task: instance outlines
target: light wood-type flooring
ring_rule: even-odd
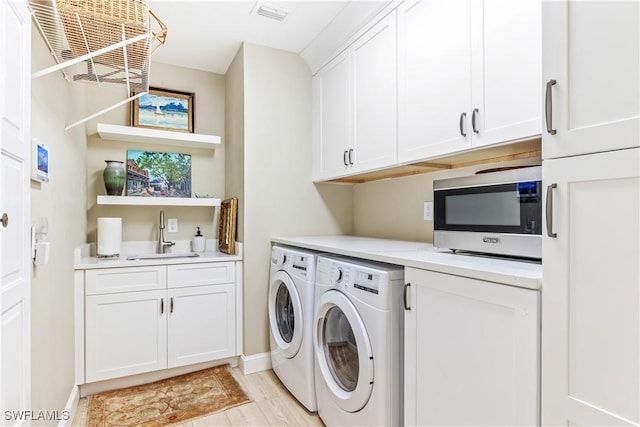
[[[238,367],[232,369],[233,375],[250,397],[252,402],[229,409],[209,416],[184,423],[178,426],[183,427],[238,426],[325,426],[317,415],[309,412],[300,404],[296,400],[282,384],[272,370],[256,373],[244,376]],[[72,427],[85,427],[87,404],[87,398],[81,398],[73,420]]]

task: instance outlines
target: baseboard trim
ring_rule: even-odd
[[[245,355],[240,355],[239,367],[242,371],[244,375],[246,375],[271,369],[271,357],[270,352],[265,352],[247,356]]]
[[[58,427],[71,427],[77,408],[80,396],[79,395],[79,387],[74,385],[65,406],[63,414],[69,414],[69,418],[67,420],[61,419],[58,424]]]

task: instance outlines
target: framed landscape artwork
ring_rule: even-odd
[[[194,133],[194,93],[176,91],[151,87],[147,93],[131,102],[131,126],[182,132]]]
[[[191,156],[187,154],[145,151],[141,150],[127,150],[127,195],[142,197],[178,197],[191,198]]]
[[[218,231],[218,251],[227,254],[235,254],[235,244],[236,228],[237,212],[238,198],[235,197],[221,201]]]

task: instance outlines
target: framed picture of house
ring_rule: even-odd
[[[127,150],[127,196],[150,197],[191,197],[191,155],[186,154],[135,150]]]
[[[150,87],[148,93],[132,101],[131,106],[131,126],[190,133],[194,133],[194,102],[195,94],[193,93],[164,89]]]
[[[224,200],[221,203],[218,230],[218,251],[229,254],[235,254],[236,223],[237,217],[237,212],[238,200],[236,197]]]

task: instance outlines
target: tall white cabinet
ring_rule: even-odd
[[[624,1],[563,1],[543,1],[543,77],[545,93],[545,129],[543,140],[543,158],[555,158],[625,148],[640,145],[640,77],[640,39],[639,4],[638,0]]]
[[[541,103],[538,90],[541,71],[540,51],[541,47],[541,0],[502,1],[498,0],[410,0],[398,6],[398,156],[400,162],[409,162],[470,148],[540,135]]]
[[[542,425],[638,425],[640,421],[640,254],[640,108],[639,104],[640,46],[640,1],[591,2],[555,1],[543,3],[543,76],[545,103],[545,130],[543,134],[543,179],[546,186],[546,222],[543,237],[542,348]]]

